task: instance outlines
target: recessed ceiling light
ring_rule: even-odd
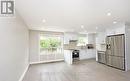
[[[44,23],[47,21],[44,19],[41,21]]]
[[[96,31],[98,28],[99,27],[96,27]]]
[[[116,24],[118,22],[114,21],[113,24]]]
[[[108,14],[107,12],[107,16],[111,16],[111,15],[110,11]]]
[[[81,25],[82,30],[84,27],[84,25]]]

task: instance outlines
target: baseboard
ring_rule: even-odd
[[[94,57],[90,58],[84,58],[79,60],[95,60],[96,62],[96,58]]]
[[[31,62],[30,65],[35,64],[48,63],[56,62],[63,61],[64,61],[64,59],[61,59],[57,60],[45,61],[35,62]]]
[[[28,65],[25,69],[19,80],[19,81],[23,81],[23,79],[29,68],[30,64],[28,64]]]

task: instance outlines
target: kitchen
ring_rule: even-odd
[[[0,44],[0,48],[1,48],[0,52],[1,56],[0,61],[0,81],[130,81],[130,0],[1,0],[0,3],[1,3],[0,34],[1,39]]]
[[[128,23],[121,23],[113,25],[104,31],[102,31],[95,33],[91,34],[93,33],[86,34],[86,37],[88,41],[86,45],[82,46],[78,46],[77,43],[76,34],[69,33],[69,34],[67,33],[66,37],[74,37],[72,38],[68,38],[68,39],[64,44],[64,54],[65,62],[69,64],[74,64],[75,61],[74,54],[77,54],[76,60],[78,61],[87,59],[91,59],[95,58],[95,62],[96,61],[99,63],[122,70],[127,71],[130,69],[130,66],[128,62],[130,61],[129,58],[129,48],[130,48],[128,44],[129,44],[129,28],[127,24]]]
[[[79,54],[77,58],[78,60],[82,60],[94,58],[96,59],[96,53],[95,42],[95,38],[96,34],[94,33],[86,34],[82,34],[68,33],[66,34],[65,32],[64,37],[64,55],[65,61],[69,64],[73,64],[73,62],[75,58],[73,57],[75,53],[72,53],[77,50],[78,51],[77,54]],[[84,45],[79,45],[77,44],[77,40],[78,36],[80,36],[83,35],[87,41]],[[68,38],[69,37],[71,38]]]

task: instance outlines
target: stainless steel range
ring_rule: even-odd
[[[79,60],[79,50],[74,50],[72,53],[73,62],[74,61]]]

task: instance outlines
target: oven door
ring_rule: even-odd
[[[75,50],[72,52],[73,58],[79,58],[79,50]]]

